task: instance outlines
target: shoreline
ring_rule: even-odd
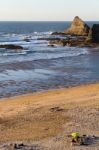
[[[4,100],[14,99],[15,97],[15,99],[20,97],[31,96],[40,94],[45,93],[47,93],[53,91],[58,91],[63,90],[70,89],[78,87],[86,86],[90,85],[94,85],[99,84],[99,81],[94,81],[96,82],[86,83],[81,84],[83,83],[76,85],[72,85],[71,87],[71,85],[67,87],[54,88],[50,89],[44,90],[33,92],[28,93],[24,94],[16,95],[5,97],[0,98],[0,102]]]

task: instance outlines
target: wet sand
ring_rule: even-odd
[[[69,88],[57,90],[52,90],[45,92],[21,96],[9,98],[7,99],[1,99],[0,102],[0,143],[13,142],[17,141],[20,142],[20,141],[27,142],[33,142],[31,143],[37,142],[43,149],[58,150],[88,150],[99,150],[99,138],[98,140],[99,134],[99,85],[98,83],[96,84],[84,85],[76,87]],[[69,134],[75,131],[79,131],[81,134],[94,135],[97,137],[97,140],[87,146],[78,146],[72,147],[68,137]]]

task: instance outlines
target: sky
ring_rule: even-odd
[[[84,20],[93,21],[99,21],[99,0],[0,0],[0,21],[68,21],[72,20],[75,16],[79,16],[80,17]]]

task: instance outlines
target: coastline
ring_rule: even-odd
[[[96,82],[88,83],[81,84],[75,85],[70,86],[66,87],[55,88],[44,90],[38,91],[31,93],[33,92],[29,93],[23,94],[11,96],[0,98],[0,103],[3,101],[17,100],[19,97],[19,99],[21,98],[24,99],[22,98],[27,97],[38,96],[38,95],[46,93],[47,94],[48,93],[55,92],[59,91],[57,92],[67,90],[71,89],[70,90],[75,88],[79,89],[78,88],[90,86],[94,85],[98,85],[99,83],[97,80]]]
[[[41,142],[42,140],[44,145],[46,145],[49,140],[53,143],[53,144],[49,145],[49,146],[53,145],[54,147],[53,139],[53,138],[57,138],[58,136],[62,136],[66,138],[66,135],[71,133],[73,131],[77,130],[83,134],[92,134],[96,136],[99,136],[98,125],[98,117],[96,117],[96,109],[98,114],[99,112],[99,83],[95,83],[97,84],[92,84],[82,85],[75,87],[68,88],[48,91],[39,93],[26,95],[4,99],[0,101],[0,143],[10,142],[17,141],[30,141],[32,142],[37,141]],[[85,116],[86,118],[87,116],[90,121],[86,120]],[[76,119],[76,123],[74,123],[75,118]],[[85,126],[86,122],[88,124]],[[80,116],[81,118],[79,118],[79,114]],[[82,118],[82,122],[80,119]],[[92,116],[89,115],[92,114]],[[93,123],[94,121],[95,125]],[[85,113],[86,115],[83,114]],[[91,121],[90,119],[91,116]],[[78,123],[77,121],[78,118]]]
[[[25,94],[13,95],[7,97],[6,95],[6,97],[2,97],[0,98],[0,102],[3,101],[8,101],[13,99],[17,99],[21,97],[24,97],[38,95],[44,93],[48,93],[54,91],[54,92],[57,91],[69,89],[80,87],[84,86],[93,85],[99,84],[99,82],[97,81],[92,82],[86,83],[88,82],[84,83],[82,83],[75,85],[71,85],[66,87],[54,88],[49,89],[45,90],[42,90],[34,92],[29,92]]]
[[[61,23],[56,22],[48,24],[50,23],[18,23],[13,26],[13,23],[4,23],[5,28],[0,30],[5,30],[5,35],[3,32],[1,35],[1,47],[0,56],[1,60],[0,67],[0,98],[15,96],[31,92],[43,91],[44,90],[53,89],[59,87],[65,87],[87,83],[96,81],[99,81],[99,74],[98,70],[99,66],[99,44],[94,43],[90,42],[86,43],[87,36],[83,36],[72,34],[67,34],[62,31],[69,28],[70,23],[65,22]],[[92,21],[94,22],[88,23],[88,26],[91,27],[96,22]],[[42,27],[39,32],[39,26]],[[11,27],[6,29],[7,26]],[[17,50],[18,47],[21,50]],[[25,26],[25,29],[22,27]],[[56,35],[52,35],[56,33]],[[30,26],[30,28],[27,27]],[[57,32],[60,31],[60,33]],[[18,27],[18,32],[17,30]]]

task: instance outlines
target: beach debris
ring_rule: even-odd
[[[51,113],[52,112],[56,112],[63,111],[63,109],[59,107],[54,107],[50,108]]]
[[[71,144],[72,146],[76,146],[85,145],[85,146],[90,145],[93,143],[96,138],[96,136],[92,135],[94,136],[86,135],[80,135],[80,133],[78,132],[75,132],[71,133],[71,135],[67,136],[71,138]]]
[[[38,144],[31,144],[17,143],[12,143],[8,144],[4,144],[3,146],[0,146],[0,150],[40,150],[40,148]]]
[[[77,144],[82,141],[78,140],[80,139],[80,133],[78,132],[74,132],[71,134],[72,140],[72,145]]]

